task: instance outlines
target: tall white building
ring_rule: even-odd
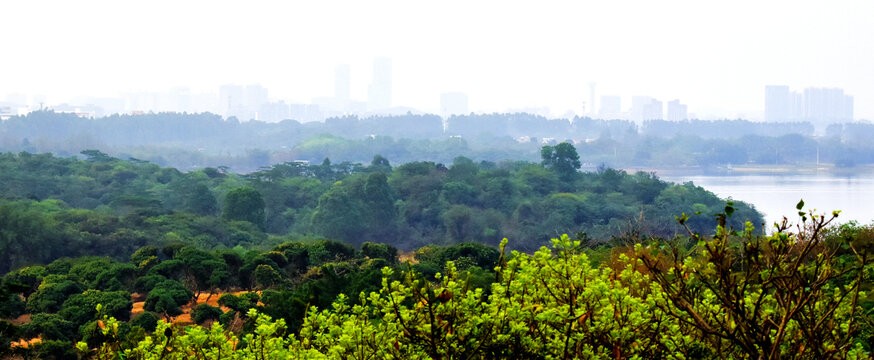
[[[853,97],[848,95],[844,94],[843,89],[835,88],[806,88],[804,91],[804,119],[818,125],[826,125],[832,123],[852,121],[854,116],[853,111]]]
[[[635,122],[640,123],[644,120],[644,107],[654,100],[653,98],[646,96],[632,96],[632,101],[630,114],[631,116],[631,120]]]
[[[621,110],[621,96],[603,95],[600,98],[600,106],[598,112],[598,117],[602,119],[618,119],[622,117]]]
[[[804,118],[804,97],[802,93],[794,91],[790,93],[790,110],[789,117],[790,121],[799,121]]]
[[[663,120],[664,118],[663,102],[655,99],[651,99],[651,101],[643,107],[643,120]]]
[[[373,75],[371,83],[368,88],[368,110],[383,110],[392,107],[392,66],[391,59],[380,57],[374,59],[373,68]]]
[[[222,85],[219,90],[219,106],[223,114],[227,117],[235,116],[238,120],[243,121],[258,119],[258,113],[262,105],[269,103],[268,94],[268,90],[259,84],[254,84],[246,86],[234,85],[229,84],[227,85]]]
[[[666,120],[671,121],[680,121],[688,119],[688,112],[687,105],[681,104],[679,100],[675,99],[667,103],[667,113]]]
[[[466,94],[458,92],[442,93],[440,99],[440,106],[441,116],[445,119],[449,118],[452,115],[462,115],[468,113],[468,98]]]
[[[246,86],[246,100],[245,104],[247,108],[251,111],[257,111],[260,107],[262,105],[268,102],[268,90],[262,86],[258,84],[255,84]]]
[[[334,96],[337,100],[342,101],[346,101],[350,100],[350,73],[351,73],[349,64],[342,64],[335,67],[335,71],[334,84]]]
[[[594,118],[597,114],[596,109],[596,83],[592,82],[591,82],[587,85],[589,85],[590,93],[590,103],[588,104],[589,108],[589,112],[590,116]]]
[[[663,102],[647,96],[632,96],[631,120],[640,123],[647,120],[660,120],[664,119]]]
[[[853,97],[844,93],[843,89],[837,88],[807,88],[800,92],[790,91],[789,86],[765,86],[765,121],[807,121],[821,128],[832,123],[854,121],[854,101]]]
[[[776,85],[765,86],[765,120],[768,122],[782,122],[789,121],[791,118],[793,96],[788,86]]]

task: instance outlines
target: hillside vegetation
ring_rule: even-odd
[[[869,253],[874,232],[867,225],[830,226],[829,219],[799,207],[799,227],[781,224],[772,235],[763,235],[761,215],[748,205],[719,198],[694,184],[669,184],[648,173],[629,174],[604,167],[595,172],[579,172],[581,160],[572,144],[541,147],[541,162],[477,162],[460,156],[448,165],[417,161],[396,167],[379,155],[370,164],[285,162],[247,174],[233,174],[225,168],[208,168],[184,172],[135,159],[121,160],[95,150],[83,152],[81,159],[24,153],[0,155],[0,272],[0,350],[5,356],[29,358],[205,359],[328,358],[715,358],[752,356],[766,358],[850,358],[867,356],[872,332]]]
[[[44,264],[63,256],[101,255],[121,260],[141,246],[180,243],[205,249],[236,248],[266,249],[288,240],[328,238],[356,246],[369,241],[389,244],[405,251],[431,244],[446,245],[468,241],[496,246],[503,237],[514,239],[513,248],[532,252],[559,235],[583,233],[597,241],[652,235],[669,237],[683,230],[672,219],[683,212],[692,216],[687,223],[694,231],[707,231],[713,215],[721,211],[725,201],[690,183],[679,185],[667,183],[648,173],[631,174],[607,168],[594,172],[578,173],[580,159],[569,143],[543,148],[542,162],[476,162],[459,156],[450,165],[428,162],[415,162],[393,167],[386,158],[377,155],[369,165],[324,162],[320,164],[282,163],[243,176],[218,167],[183,172],[134,159],[120,160],[94,150],[83,152],[85,159],[61,158],[46,154],[0,154],[0,226],[4,229],[0,246],[0,273],[32,264]],[[760,225],[763,217],[748,205],[737,202],[732,225],[741,226],[745,220]]]

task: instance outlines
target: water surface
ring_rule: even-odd
[[[736,175],[714,176],[659,176],[665,180],[680,183],[690,181],[724,198],[730,197],[736,200],[741,200],[754,205],[756,209],[763,213],[769,226],[786,215],[790,221],[798,221],[798,216],[795,206],[802,197],[805,202],[805,212],[811,207],[830,214],[832,210],[842,210],[838,220],[845,222],[852,220],[867,224],[874,220],[874,174],[865,174],[850,176],[838,176],[830,174],[794,174],[792,175]]]

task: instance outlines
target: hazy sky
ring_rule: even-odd
[[[631,95],[650,95],[662,100],[681,99],[693,114],[730,116],[763,111],[764,84],[784,84],[796,89],[812,86],[840,87],[855,97],[856,118],[874,118],[874,1],[584,1],[518,3],[505,1],[275,1],[2,1],[0,6],[0,98],[8,93],[48,94],[50,103],[79,95],[111,95],[131,91],[162,91],[185,85],[196,91],[213,91],[223,83],[259,83],[268,88],[272,98],[309,102],[312,97],[333,95],[334,66],[342,63],[351,64],[352,97],[365,100],[374,56],[386,56],[393,60],[394,104],[436,111],[441,92],[460,91],[469,94],[471,111],[486,111],[548,105],[557,115],[571,109],[579,112],[589,96],[587,82],[598,82],[598,93],[622,95],[625,108]]]

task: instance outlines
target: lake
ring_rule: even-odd
[[[672,175],[660,176],[661,179],[678,183],[689,181],[710,191],[723,198],[729,197],[752,204],[764,215],[769,228],[785,215],[793,222],[798,220],[796,205],[801,198],[805,203],[805,212],[810,208],[830,214],[832,210],[842,210],[837,221],[844,222],[855,220],[864,224],[870,224],[874,218],[874,174],[866,173],[850,176],[825,173],[812,174],[768,175],[680,176]]]

